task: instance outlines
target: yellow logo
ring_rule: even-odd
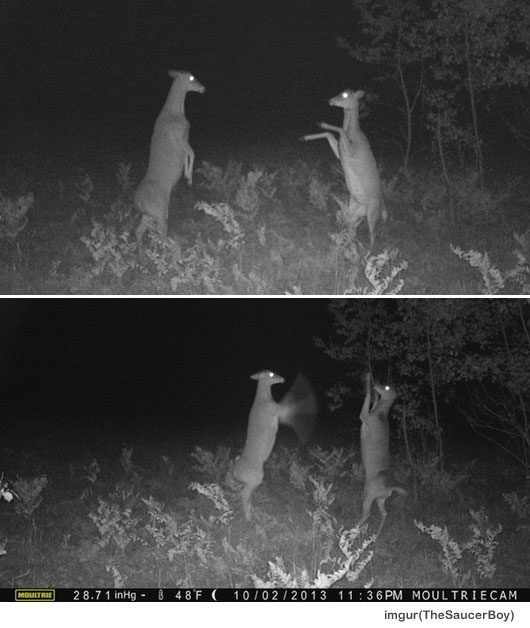
[[[55,589],[15,589],[15,601],[55,601]]]

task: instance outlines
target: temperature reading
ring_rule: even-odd
[[[178,601],[201,601],[203,592],[199,589],[183,589],[177,591],[175,595],[174,599]]]

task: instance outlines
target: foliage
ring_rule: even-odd
[[[139,522],[138,518],[132,516],[132,509],[124,507],[116,495],[109,500],[99,497],[98,499],[99,505],[95,511],[91,511],[88,515],[95,525],[101,537],[97,544],[103,548],[107,546],[112,542],[117,546],[120,551],[124,551],[130,543],[134,543],[138,537],[137,527]]]
[[[211,560],[214,543],[211,532],[218,519],[212,517],[206,527],[192,514],[187,521],[179,524],[175,517],[164,511],[163,505],[152,498],[142,500],[148,509],[149,521],[145,528],[155,542],[158,556],[165,554],[170,563],[181,557],[185,559],[195,556],[203,566],[207,566]],[[180,586],[184,585],[185,581],[179,581]]]
[[[476,587],[488,580],[492,579],[495,574],[496,566],[493,562],[494,555],[498,545],[496,538],[502,530],[502,525],[492,526],[484,510],[476,511],[470,510],[470,514],[474,522],[469,525],[473,535],[468,541],[458,542],[451,537],[446,526],[442,528],[436,525],[426,526],[421,522],[413,521],[417,528],[439,543],[442,549],[442,553],[439,558],[442,565],[442,569],[451,579],[453,585],[462,588],[469,586]]]
[[[483,2],[475,0],[431,0],[427,3],[410,0],[398,3],[387,0],[354,0],[353,4],[360,16],[360,37],[339,37],[338,43],[354,60],[370,67],[376,81],[387,89],[399,90],[402,102],[400,135],[404,154],[403,166],[407,169],[415,138],[420,116],[425,116],[446,179],[451,169],[451,162],[457,161],[462,166],[465,153],[471,149],[475,159],[475,169],[483,176],[482,144],[485,127],[480,119],[498,108],[499,94],[523,94],[530,81],[530,45],[526,34],[530,23],[530,10],[524,0],[487,0]],[[511,128],[518,129],[520,125],[512,123]]]
[[[241,217],[245,219],[253,219],[259,211],[275,198],[276,190],[274,183],[277,173],[267,172],[265,168],[255,167],[243,175],[242,170],[242,164],[229,160],[225,169],[208,162],[203,162],[197,170],[202,179],[199,183],[199,187],[218,196],[222,201],[221,205],[233,204],[242,212]]]
[[[3,472],[0,476],[0,499],[3,499],[8,502],[11,502],[17,495],[14,489],[10,488],[9,483],[4,477]]]
[[[43,499],[43,492],[48,483],[48,478],[46,474],[30,479],[18,478],[13,483],[13,494],[17,499],[14,504],[15,512],[23,517],[25,532],[25,538],[24,543],[30,555],[34,554],[36,548],[37,538],[37,533],[36,512],[40,505]]]
[[[376,68],[375,80],[388,88],[399,90],[403,104],[400,110],[402,119],[398,132],[390,131],[403,150],[403,168],[407,171],[413,143],[413,117],[424,87],[423,52],[425,48],[425,41],[423,37],[423,27],[426,17],[422,4],[414,0],[398,3],[387,0],[354,0],[354,5],[360,14],[361,35],[350,43],[350,39],[340,36],[337,41],[339,47],[344,49],[352,59]]]
[[[482,253],[475,250],[464,251],[459,247],[455,247],[450,244],[451,251],[460,258],[468,262],[470,266],[476,268],[481,275],[483,282],[481,293],[490,295],[498,294],[507,287],[514,286],[514,292],[519,292],[523,294],[530,294],[530,268],[528,260],[524,251],[520,248],[513,250],[517,260],[515,266],[503,273],[491,263],[488,252]],[[514,237],[518,243],[524,244],[526,250],[529,237],[528,231],[522,236],[514,233]]]
[[[15,493],[19,499],[15,503],[15,511],[27,519],[33,518],[35,512],[41,503],[43,498],[42,492],[47,487],[48,479],[46,474],[29,480],[19,478],[13,482]]]
[[[222,525],[229,523],[232,518],[233,511],[231,509],[220,487],[218,484],[210,484],[206,485],[196,482],[192,482],[189,488],[203,495],[212,502],[214,506],[221,514],[216,517],[217,522],[224,524]]]
[[[220,446],[213,452],[196,446],[190,456],[197,461],[193,468],[196,472],[203,475],[207,478],[212,480],[218,482],[224,477],[229,467],[230,455],[230,451],[228,447]]]
[[[328,573],[317,570],[316,578],[312,579],[306,570],[302,570],[297,577],[285,571],[284,561],[280,558],[275,561],[269,561],[269,570],[266,578],[261,578],[253,575],[254,586],[261,588],[329,588],[334,584],[345,578],[350,582],[355,582],[363,570],[373,557],[373,551],[365,551],[374,540],[373,536],[363,540],[357,548],[353,545],[360,535],[359,529],[353,528],[341,532],[339,546],[344,557],[331,561],[327,569]],[[334,570],[329,572],[329,568]]]
[[[241,246],[244,234],[230,206],[225,203],[211,204],[211,205],[203,201],[196,204],[195,209],[203,212],[211,216],[222,225],[224,231],[228,238],[226,241],[222,240],[217,241],[217,246],[221,248],[226,245],[230,248],[236,250]]]
[[[406,511],[400,513],[391,507],[385,533],[376,540],[365,532],[365,527],[342,528],[344,521],[350,518],[360,506],[363,480],[352,472],[352,449],[315,447],[305,461],[286,448],[279,448],[267,464],[265,481],[254,494],[254,519],[247,524],[238,497],[230,494],[221,483],[197,481],[201,469],[219,476],[227,448],[222,444],[216,452],[196,448],[191,457],[199,464],[195,469],[177,458],[172,461],[180,470],[169,480],[156,455],[151,470],[145,456],[142,471],[135,465],[132,448],[123,448],[115,465],[116,475],[109,474],[108,461],[103,465],[83,462],[73,463],[70,473],[61,473],[61,484],[54,480],[38,521],[33,518],[31,544],[27,544],[16,517],[27,518],[9,507],[0,513],[2,524],[8,523],[9,554],[3,550],[2,585],[21,573],[20,587],[50,577],[63,586],[75,586],[81,574],[83,586],[178,587],[261,587],[398,586],[421,587],[429,577],[433,586],[503,586],[506,570],[512,575],[511,559],[504,565],[507,550],[520,554],[520,540],[513,525],[503,535],[503,553],[497,556],[500,526],[492,524],[482,510],[472,510],[471,533],[461,525],[462,516],[477,493],[477,473],[468,474],[453,493],[450,510],[446,507],[447,491],[437,489],[433,470],[422,470],[422,477],[433,477],[431,484],[422,484],[423,499],[416,503],[407,499]],[[423,528],[442,548],[436,573],[425,574],[425,566],[437,553],[429,539],[419,551],[408,511],[414,509],[414,519],[427,516],[438,523]],[[74,482],[89,482],[96,493],[87,496],[80,508],[78,499],[71,499],[80,489],[63,481],[68,477]],[[528,510],[523,499],[508,495],[505,499],[523,515]],[[496,506],[496,516],[513,517],[503,499]],[[41,478],[25,481],[30,486],[41,485]],[[451,469],[446,475],[460,476],[458,469]],[[163,492],[167,497],[155,496],[151,491]],[[0,537],[0,554],[5,542]],[[43,535],[42,530],[58,531]],[[524,583],[525,573],[517,575]]]
[[[476,460],[472,460],[462,465],[453,465],[450,470],[440,468],[440,462],[436,456],[432,456],[422,461],[418,461],[414,466],[414,470],[418,483],[420,493],[425,496],[430,495],[437,495],[438,498],[443,498],[450,499],[456,494],[461,494],[464,487],[472,478]]]
[[[406,260],[397,261],[399,252],[396,250],[389,251],[386,249],[376,256],[370,256],[367,261],[364,272],[373,289],[369,294],[377,295],[386,294],[397,294],[402,290],[404,283],[403,279],[396,280],[397,275],[409,266]]]
[[[94,457],[84,468],[86,475],[82,477],[88,480],[91,484],[95,484],[101,472],[101,468],[97,460]]]
[[[221,201],[228,203],[233,199],[239,187],[242,175],[242,164],[232,160],[227,163],[225,168],[218,166],[207,161],[203,161],[196,171],[200,178],[198,185],[199,188],[215,193],[219,197]]]
[[[515,492],[505,493],[504,492],[503,497],[510,507],[513,513],[523,521],[517,526],[517,530],[522,532],[527,537],[525,538],[530,539],[530,495],[525,495],[521,497]]]
[[[0,256],[0,270],[2,266],[2,256],[7,263],[6,268],[7,272],[15,276],[24,271],[24,267],[27,261],[20,244],[19,236],[26,227],[29,220],[28,213],[34,204],[34,196],[32,192],[22,195],[15,199],[9,198],[0,191],[0,254],[5,249],[5,254]]]
[[[468,393],[462,409],[471,408],[468,418],[475,426],[477,412],[489,411],[491,429],[502,429],[516,445],[523,465],[527,467],[530,456],[530,444],[526,437],[528,421],[525,410],[528,374],[530,365],[530,335],[527,328],[528,303],[516,300],[463,301],[455,299],[442,300],[403,300],[390,304],[380,301],[333,301],[330,307],[334,320],[334,338],[327,342],[317,338],[317,344],[331,358],[344,362],[355,379],[368,370],[386,374],[385,378],[396,383],[400,394],[395,405],[394,415],[400,418],[402,430],[427,429],[436,443],[436,456],[443,465],[443,425],[447,422],[440,409],[440,400],[454,397],[460,383],[478,391],[482,385],[496,392],[478,395],[478,400]],[[336,387],[330,392],[335,407],[345,399],[351,386]],[[504,394],[511,398],[511,413],[500,412],[496,405]]]
[[[27,212],[33,207],[35,199],[33,193],[21,196],[14,200],[7,197],[0,192],[0,241],[3,240],[15,241],[20,233],[26,226],[28,222]]]
[[[454,292],[453,286],[472,293],[480,292],[480,276],[471,284],[465,264],[460,264],[446,244],[453,241],[455,250],[477,250],[479,240],[486,247],[485,260],[511,254],[491,231],[505,218],[505,203],[519,193],[515,179],[501,192],[484,188],[469,168],[443,181],[433,169],[412,171],[383,185],[390,218],[386,224],[380,223],[374,250],[367,250],[367,226],[362,222],[353,238],[343,214],[344,181],[340,173],[300,161],[255,166],[245,171],[229,162],[225,167],[205,165],[204,198],[193,191],[194,200],[172,202],[170,209],[170,237],[163,238],[153,232],[146,236],[143,253],[138,250],[131,231],[138,217],[133,209],[130,164],[120,163],[115,181],[117,193],[103,202],[98,197],[114,192],[102,189],[95,178],[86,173],[71,182],[61,182],[61,219],[49,220],[43,212],[13,240],[4,238],[4,251],[0,250],[0,277],[6,292],[22,292],[92,294],[342,294],[367,295]],[[526,269],[530,249],[527,234],[516,235],[512,253],[517,263],[495,282],[484,270],[489,292],[530,292]],[[464,243],[462,233],[472,233],[477,243],[475,249]]]
[[[352,452],[348,452],[343,448],[332,447],[331,449],[325,449],[317,445],[311,448],[310,453],[315,463],[320,475],[328,480],[335,481],[338,479],[343,479],[351,474],[350,463],[353,456]]]
[[[335,246],[333,254],[336,258],[337,274],[340,264],[344,267],[343,273],[346,286],[334,291],[339,293],[348,295],[353,294],[373,295],[390,294],[398,294],[404,286],[404,279],[396,277],[408,267],[407,260],[399,259],[400,254],[397,249],[390,250],[386,248],[376,255],[372,255],[371,251],[363,252],[363,247],[359,239],[352,233],[350,224],[345,216],[348,207],[346,203],[332,195],[341,208],[336,214],[336,221],[340,231],[329,234]]]
[[[503,496],[510,506],[513,512],[519,517],[525,519],[530,519],[530,496],[526,495],[527,496],[520,497],[514,492],[510,493],[504,493]]]
[[[137,265],[136,257],[135,253],[136,249],[136,244],[128,242],[128,234],[124,233],[118,234],[114,226],[106,226],[92,218],[93,228],[89,235],[82,236],[81,241],[88,249],[94,261],[90,271],[93,276],[97,276],[107,271],[118,278],[122,278],[127,270],[134,269]]]
[[[235,202],[240,209],[245,212],[247,218],[251,219],[255,217],[258,211],[274,198],[277,190],[273,183],[277,173],[266,173],[265,169],[259,168],[255,168],[249,172],[242,178],[240,186],[235,195]]]
[[[332,493],[333,484],[331,483],[326,486],[321,480],[309,476],[309,480],[313,486],[312,496],[315,508],[309,511],[312,524],[314,543],[314,548],[318,546],[318,550],[314,549],[314,553],[320,557],[322,562],[327,562],[331,558],[337,520],[330,513],[330,508],[335,500],[336,494]]]

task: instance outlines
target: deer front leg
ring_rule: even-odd
[[[325,133],[321,133],[306,135],[300,138],[305,141],[323,138],[327,139],[332,150],[337,158],[340,159],[338,148],[338,143],[336,139],[331,133],[327,132]]]
[[[188,143],[184,146],[185,152],[184,171],[184,175],[189,185],[193,184],[192,183],[192,176],[194,161],[194,156],[195,158],[194,152],[190,145]]]
[[[342,128],[334,126],[324,122],[322,122],[317,125],[326,130],[336,132],[343,135],[344,131]]]

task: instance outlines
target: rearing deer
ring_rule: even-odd
[[[280,423],[291,426],[296,432],[301,441],[305,442],[309,439],[314,426],[317,410],[316,398],[310,384],[300,373],[280,404],[274,400],[271,393],[271,387],[275,384],[285,382],[284,378],[271,371],[263,370],[252,375],[251,378],[258,381],[255,399],[250,411],[245,445],[242,453],[235,461],[227,475],[226,482],[231,485],[234,479],[243,485],[240,495],[245,516],[250,521],[250,497],[255,488],[261,484],[264,476],[263,465],[269,457],[273,448]]]
[[[364,91],[358,91],[346,90],[329,100],[330,105],[344,108],[343,128],[323,123],[318,124],[321,128],[339,133],[338,143],[335,136],[328,132],[306,135],[301,138],[305,141],[322,138],[327,139],[332,150],[341,163],[350,197],[348,210],[349,214],[348,219],[351,234],[355,238],[357,226],[365,216],[367,220],[370,234],[371,248],[374,244],[376,224],[381,216],[384,222],[388,216],[382,198],[381,183],[378,168],[368,140],[359,125],[359,101],[364,95]]]
[[[156,228],[163,236],[167,236],[168,209],[171,191],[182,175],[183,171],[186,179],[191,185],[194,160],[194,152],[188,142],[190,124],[185,116],[184,105],[186,94],[190,91],[202,93],[206,90],[190,72],[169,70],[168,74],[174,79],[165,103],[155,123],[151,141],[149,161],[147,171],[136,192],[134,199],[134,205],[141,214],[141,220],[136,230],[136,236],[139,246],[145,232],[153,221]]]
[[[358,527],[368,519],[373,501],[376,501],[382,517],[376,536],[380,533],[387,516],[385,505],[386,499],[395,491],[402,495],[406,496],[407,492],[402,488],[392,485],[390,474],[389,432],[388,414],[397,394],[395,390],[388,386],[382,386],[373,382],[371,375],[369,372],[365,377],[366,394],[360,417],[362,422],[361,431],[361,455],[365,473],[365,480],[362,513],[361,518],[357,524]],[[375,392],[373,400],[371,394]]]

